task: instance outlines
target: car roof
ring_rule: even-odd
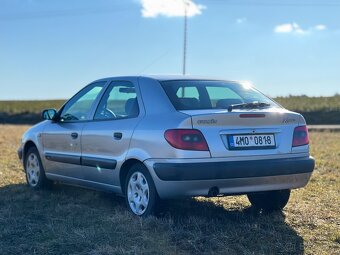
[[[96,80],[96,81],[114,79],[118,79],[137,78],[146,78],[153,79],[158,81],[162,81],[181,80],[209,80],[222,81],[233,82],[237,82],[237,81],[221,79],[204,76],[190,75],[175,75],[171,74],[173,75],[138,75],[132,76],[134,75],[124,76],[117,76],[104,78]]]

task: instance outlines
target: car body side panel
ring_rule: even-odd
[[[173,105],[172,105],[160,84],[157,80],[152,79],[143,77],[139,77],[138,80],[141,96],[147,115],[164,115],[164,118],[171,117],[171,113],[172,114],[177,112]]]
[[[82,169],[85,179],[112,185],[119,185],[119,170],[122,164],[124,163],[129,146],[134,127],[138,122],[138,118],[131,119],[127,119],[107,121],[92,122],[86,123],[83,133],[82,140],[82,158],[91,158],[98,162],[92,166],[87,166],[83,164]],[[99,162],[104,160],[109,160],[112,162],[116,162],[116,165],[109,167],[101,167]],[[114,138],[114,133],[118,132],[122,134],[122,138],[118,140]]]
[[[94,120],[86,123],[83,130],[82,137],[82,160],[88,158],[92,160],[92,165],[87,165],[83,163],[82,169],[86,180],[89,180],[102,183],[116,186],[120,186],[119,171],[126,158],[129,148],[131,138],[136,125],[142,120],[145,115],[145,112],[141,97],[137,78],[125,78],[121,77],[119,78],[110,80],[109,83],[114,82],[130,82],[135,85],[139,109],[139,115],[135,118],[104,120]],[[107,161],[115,162],[114,167],[102,167],[99,163]],[[115,137],[115,133],[118,133],[122,135],[121,139]]]
[[[164,138],[164,133],[167,129],[184,128],[192,129],[192,123],[191,118],[189,115],[176,111],[169,101],[164,91],[161,87],[158,81],[147,78],[140,78],[139,81],[142,98],[146,113],[145,117],[140,122],[134,132],[127,158],[135,158],[142,161],[152,157],[163,158],[203,158],[210,157],[210,151],[194,151],[174,149]]]
[[[22,137],[20,146],[19,150],[23,151],[21,156],[22,156],[21,160],[23,163],[25,155],[24,153],[24,149],[25,145],[29,142],[33,142],[37,148],[40,154],[41,160],[44,161],[43,152],[42,154],[43,149],[42,140],[42,135],[41,135],[45,127],[48,123],[50,121],[43,121],[39,123],[30,128],[24,133]]]
[[[67,176],[75,178],[84,178],[81,168],[80,164],[81,152],[81,135],[84,124],[83,122],[58,123],[50,121],[46,125],[44,130],[42,134],[43,152],[43,156],[44,160],[43,162],[46,174],[55,174]],[[73,132],[78,134],[76,138],[71,137]]]
[[[170,118],[164,118],[164,116],[155,115],[153,116],[147,116],[139,123],[138,128],[134,131],[133,138],[131,141],[128,158],[133,158],[135,155],[140,157],[136,158],[142,161],[152,157],[163,158],[205,158],[210,157],[210,151],[199,151],[181,150],[173,148],[169,143],[165,140],[164,135],[165,130],[169,129],[180,128],[191,128],[191,121],[190,117],[173,114]]]

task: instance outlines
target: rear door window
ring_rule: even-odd
[[[117,119],[132,118],[137,117],[139,113],[139,110],[135,86],[131,82],[123,81],[115,81],[110,84],[108,88],[105,92],[100,102],[96,111],[94,119],[97,120],[104,120]]]

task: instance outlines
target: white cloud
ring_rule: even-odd
[[[173,17],[180,17],[185,15],[185,6],[186,8],[188,17],[191,17],[202,14],[202,10],[206,9],[206,6],[194,3],[192,0],[140,0],[142,5],[142,16],[146,18],[151,18],[160,16]]]
[[[247,19],[243,17],[244,18],[238,18],[236,21],[236,23],[241,24],[246,22],[247,20]]]
[[[274,32],[277,33],[287,33],[301,35],[306,35],[311,33],[316,30],[321,31],[326,29],[328,27],[324,26],[326,25],[320,24],[308,29],[304,29],[300,27],[301,26],[294,22],[292,23],[287,23],[279,25],[274,28]]]
[[[274,28],[274,32],[279,33],[288,33],[305,34],[309,32],[307,30],[303,30],[297,23],[285,23],[287,24],[282,24],[277,26]]]
[[[274,31],[277,33],[289,33],[293,31],[293,27],[292,24],[288,23],[290,24],[282,24],[275,27]]]
[[[321,24],[317,25],[315,27],[316,30],[321,30],[319,31],[327,29],[327,27],[325,25]]]

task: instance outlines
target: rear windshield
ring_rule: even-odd
[[[178,110],[187,110],[210,109],[227,109],[231,105],[246,103],[255,103],[259,102],[269,104],[269,107],[279,107],[272,100],[253,88],[249,86],[234,82],[215,81],[183,80],[178,81],[163,81],[161,84],[167,95],[174,106]]]

